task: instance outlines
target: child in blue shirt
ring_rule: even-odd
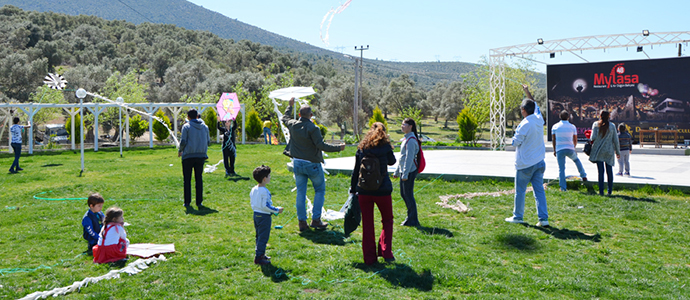
[[[254,212],[253,217],[256,236],[255,258],[254,261],[255,264],[263,265],[270,264],[270,257],[265,255],[266,245],[270,237],[271,223],[271,214],[276,213],[276,214],[284,212],[282,207],[273,207],[270,192],[265,186],[270,182],[270,167],[263,165],[254,169],[253,174],[253,178],[259,183],[250,191],[250,196],[251,206]]]
[[[102,210],[104,203],[104,198],[98,193],[89,194],[87,201],[89,208],[84,215],[82,219],[83,233],[83,237],[88,243],[87,255],[92,255],[92,249],[98,242],[100,232],[103,224],[104,216]]]

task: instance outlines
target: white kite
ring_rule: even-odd
[[[320,25],[320,37],[323,42],[327,45],[329,45],[329,41],[328,43],[329,37],[329,29],[334,16],[337,14],[339,14],[345,10],[350,4],[352,0],[349,0],[345,2],[345,3],[334,9],[332,8],[327,12],[325,16],[324,16]],[[326,20],[327,18],[328,20],[328,24],[326,30],[325,36],[324,38],[323,31],[323,26]],[[330,14],[330,19],[329,17]]]

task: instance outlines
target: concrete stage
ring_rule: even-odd
[[[424,150],[424,151],[427,164],[425,171],[419,176],[423,178],[435,178],[443,174],[443,179],[450,180],[472,181],[486,179],[506,180],[513,181],[515,176],[514,161],[515,151],[461,150]],[[683,155],[685,151],[678,149],[682,155],[658,155],[642,153],[655,153],[653,149],[641,149],[635,144],[630,159],[631,177],[614,176],[614,186],[637,188],[647,184],[664,188],[670,187],[677,189],[690,190],[690,156]],[[355,162],[354,157],[325,159],[325,169],[332,174],[340,173],[351,174]],[[547,148],[546,157],[546,170],[544,177],[546,181],[554,180],[557,187],[558,173],[558,164],[551,148]],[[598,175],[596,164],[589,162],[588,156],[579,151],[578,156],[584,166],[589,181],[596,183]],[[576,166],[570,159],[566,158],[566,175],[579,176]],[[618,172],[618,165],[613,166],[614,174]],[[392,173],[398,164],[387,169]],[[399,149],[394,153],[399,160]]]

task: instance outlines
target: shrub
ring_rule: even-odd
[[[257,111],[252,109],[247,116],[246,129],[246,133],[250,139],[257,139],[262,134],[263,130],[263,126],[261,120]]]
[[[421,109],[414,107],[411,106],[404,109],[403,110],[401,116],[403,120],[406,118],[410,118],[414,120],[415,120],[418,133],[422,134],[422,121],[423,115]]]
[[[372,124],[376,122],[380,122],[384,124],[386,128],[387,133],[388,131],[388,124],[384,117],[383,113],[377,105],[375,109],[373,110],[373,114],[371,118],[370,118],[368,122],[368,125],[371,129]]]
[[[204,111],[201,116],[202,119],[208,127],[210,136],[212,140],[216,138],[217,134],[217,125],[218,119],[216,111],[213,109],[209,108]]]
[[[135,140],[143,135],[149,125],[148,121],[142,119],[140,115],[136,115],[130,118],[129,130],[129,134],[132,141],[136,141]]]
[[[470,142],[475,145],[476,139],[476,135],[478,127],[478,122],[475,116],[470,112],[469,108],[465,108],[458,114],[457,121],[459,126],[459,130],[458,134],[460,139],[465,142]]]
[[[162,110],[158,110],[155,114],[155,116],[163,121],[164,123],[159,122],[158,120],[154,119],[153,127],[153,131],[155,135],[157,141],[161,142],[167,139],[170,135],[169,129],[171,125],[169,118],[165,114]],[[166,127],[167,124],[167,129]]]
[[[328,132],[328,130],[326,126],[319,123],[314,120],[313,119],[313,123],[320,129],[320,132],[323,138],[325,139]]]
[[[79,114],[75,114],[75,140],[74,138],[75,143],[81,143],[81,141],[80,136],[81,138],[80,131],[81,128],[80,123],[80,116]],[[70,140],[72,140],[71,132],[72,134],[71,125],[71,117],[67,117],[65,125],[65,128],[69,136]]]

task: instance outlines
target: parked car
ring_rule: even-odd
[[[63,124],[46,124],[45,126],[46,130],[45,135],[48,137],[50,137],[52,142],[57,143],[67,143],[69,140],[69,134],[66,130]],[[54,135],[56,136],[51,136]]]

